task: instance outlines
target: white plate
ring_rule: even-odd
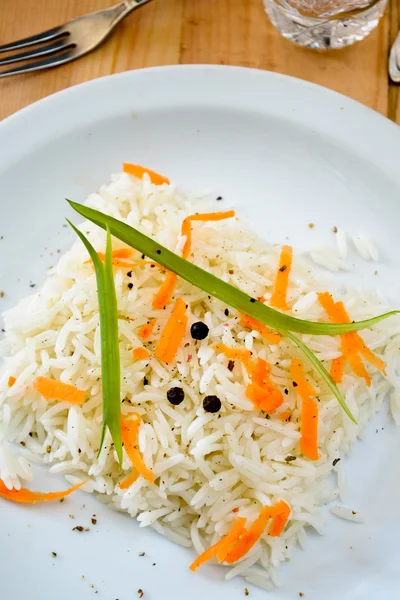
[[[168,175],[188,189],[210,188],[230,203],[267,238],[279,242],[287,239],[304,249],[318,242],[334,243],[333,225],[354,233],[369,233],[382,252],[379,265],[358,261],[355,252],[351,260],[361,269],[364,286],[383,286],[396,299],[399,290],[400,154],[400,132],[395,125],[355,102],[314,85],[265,72],[223,67],[173,67],[126,73],[82,84],[39,102],[4,121],[0,127],[1,258],[0,287],[5,293],[0,308],[4,309],[44,280],[44,269],[55,262],[58,249],[65,250],[74,237],[62,224],[67,213],[64,196],[80,201],[119,168],[122,160],[142,163]],[[244,597],[245,583],[240,579],[225,583],[223,568],[206,567],[194,575],[187,570],[193,554],[170,543],[149,530],[140,529],[133,520],[105,509],[96,499],[79,492],[63,503],[26,507],[0,502],[1,559],[0,564],[1,597],[7,600],[72,600],[99,598],[134,600],[140,587],[146,600],[196,600]],[[308,552],[296,551],[291,562],[280,571],[285,585],[270,596],[278,599],[295,599],[301,591],[306,600],[398,598],[400,589],[400,550],[397,528],[400,493],[400,438],[385,409],[369,428],[364,442],[358,444],[347,463],[350,484],[349,503],[366,517],[366,525],[347,523],[328,515],[327,536],[311,536]],[[71,532],[74,525],[89,525],[94,512],[98,523],[87,533]],[[252,600],[264,598],[266,593],[249,586]],[[52,488],[64,485],[62,480],[52,476]],[[32,486],[38,489],[45,484],[38,478]],[[355,278],[352,273],[342,277],[348,282]],[[306,224],[316,223],[311,231]]]

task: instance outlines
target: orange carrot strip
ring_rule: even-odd
[[[140,474],[136,472],[132,472],[129,476],[119,483],[119,488],[123,490],[127,489],[138,479],[139,475]]]
[[[283,397],[279,390],[270,382],[262,387],[255,383],[249,384],[246,389],[246,397],[258,408],[268,413],[274,412],[283,402]]]
[[[230,210],[228,211],[208,213],[201,213],[193,215],[186,217],[191,221],[218,221],[227,219],[235,217],[235,210]]]
[[[270,380],[271,366],[264,360],[259,358],[255,366],[251,365],[245,367],[252,376],[252,382],[246,389],[246,397],[250,399],[254,404],[262,410],[268,412],[272,412],[282,405],[283,401],[283,396],[278,387]]]
[[[241,360],[245,365],[251,358],[251,353],[249,350],[245,349],[231,348],[222,343],[218,343],[213,345],[214,348],[224,354],[228,359],[237,360]]]
[[[138,360],[143,360],[147,359],[150,355],[150,353],[147,349],[139,347],[133,350],[133,359]]]
[[[289,420],[291,416],[291,412],[287,410],[288,411],[282,411],[279,415],[279,419],[283,422],[285,422]]]
[[[170,316],[160,337],[155,350],[155,356],[161,360],[168,363],[174,358],[180,343],[181,343],[187,324],[188,318],[185,314],[186,310],[186,305],[182,299],[178,298],[175,303],[174,308]]]
[[[335,383],[341,383],[343,377],[344,367],[344,358],[345,357],[341,356],[332,361],[330,372],[330,374],[332,378]]]
[[[12,376],[10,376],[8,380],[8,386],[11,387],[13,386],[16,381],[16,378]]]
[[[301,361],[297,360],[292,360],[290,372],[293,382],[296,383],[296,389],[302,400],[302,407],[300,433],[301,433],[300,448],[302,453],[308,458],[315,461],[319,458],[318,449],[318,408],[317,403],[310,397],[316,395],[316,392],[308,382],[305,377],[303,366]]]
[[[235,216],[235,211],[233,210],[222,212],[206,213],[191,215],[186,217],[182,224],[182,228],[181,232],[182,236],[186,236],[186,241],[183,250],[182,254],[183,258],[187,258],[189,256],[191,248],[191,221],[218,221],[227,219]]]
[[[191,232],[191,226],[190,217],[186,217],[188,218],[185,218],[182,224],[181,231],[181,235],[186,237],[186,239],[182,252],[182,257],[186,259],[187,259],[190,253],[191,249],[191,239],[192,241]]]
[[[185,314],[184,316],[180,317],[176,324],[174,333],[171,337],[167,348],[164,354],[163,361],[166,363],[170,363],[174,359],[180,344],[184,336],[186,328],[188,322],[188,318]]]
[[[133,250],[132,248],[123,248],[116,250],[112,251],[112,258],[119,258],[123,259],[131,257]],[[102,260],[105,260],[105,256],[104,254]]]
[[[281,251],[278,270],[276,276],[272,296],[270,301],[270,305],[281,310],[289,310],[290,308],[287,302],[287,294],[289,275],[291,270],[293,254],[292,246],[284,245]]]
[[[171,298],[172,296],[177,278],[176,273],[168,272],[166,277],[164,281],[156,295],[153,300],[152,306],[157,309],[161,309],[165,307]]]
[[[246,524],[246,518],[237,518],[228,534],[221,539],[218,546],[216,557],[219,563],[223,562],[233,547],[241,538],[246,532],[245,526]]]
[[[128,258],[132,255],[133,251],[133,249],[129,248],[123,248],[121,249],[112,251],[112,259],[123,259]],[[97,252],[97,254],[101,261],[105,262],[105,254],[101,252]],[[83,264],[92,263],[92,259],[89,259]]]
[[[181,228],[181,235],[187,237],[182,252],[183,258],[187,259],[191,250],[191,242],[192,238],[191,233],[191,221],[195,220],[200,221],[217,221],[229,218],[235,216],[235,212],[231,210],[231,211],[211,213],[207,213],[195,215],[190,215],[183,220]],[[164,307],[171,298],[174,290],[177,279],[176,274],[169,272],[153,301],[153,307],[160,309]]]
[[[248,531],[231,552],[227,556],[225,560],[229,565],[237,561],[250,551],[249,550],[253,547],[263,534],[267,524],[271,516],[271,506],[262,508],[259,516],[250,527]]]
[[[123,171],[141,180],[143,176],[146,172],[149,176],[151,181],[154,185],[170,184],[170,180],[166,177],[163,176],[149,169],[145,168],[140,165],[136,165],[128,163],[123,163]]]
[[[364,379],[368,387],[371,383],[371,379],[365,367],[359,354],[358,354],[360,347],[359,341],[359,337],[355,334],[347,334],[342,336],[341,335],[342,350],[344,358],[348,361],[353,372],[359,377]]]
[[[279,334],[275,333],[263,324],[257,321],[257,320],[242,313],[240,313],[241,320],[243,325],[248,328],[257,331],[263,337],[269,341],[270,343],[275,344],[279,343],[281,337]]]
[[[69,495],[86,483],[87,482],[82,482],[62,492],[47,492],[49,493],[34,492],[25,488],[8,490],[2,480],[0,480],[0,496],[8,500],[19,503],[34,504],[40,501],[46,502],[63,498]]]
[[[149,338],[156,324],[156,319],[152,319],[146,324],[141,327],[138,333],[139,337],[143,339],[145,339]]]
[[[192,572],[196,571],[202,566],[210,560],[216,556],[219,546],[219,542],[208,548],[205,552],[204,552],[198,556],[194,562],[189,567]]]
[[[223,537],[220,541],[213,545],[200,555],[197,558],[189,568],[194,572],[215,556],[220,563],[225,559],[231,549],[233,544],[237,542],[242,534],[246,531],[244,526],[247,520],[243,518],[237,518],[229,533]]]
[[[258,359],[255,364],[251,362],[251,352],[246,349],[229,348],[224,344],[217,343],[213,347],[224,354],[228,359],[241,360],[252,379],[252,383],[249,384],[246,389],[246,397],[253,402],[254,405],[261,410],[268,412],[272,412],[278,408],[283,402],[283,396],[278,388],[270,379],[271,367],[264,359]]]
[[[34,381],[34,388],[47,400],[52,400],[65,401],[77,405],[83,404],[85,398],[86,392],[78,389],[76,386],[64,383],[57,380],[44,377],[37,377]]]
[[[318,294],[318,299],[320,303],[325,310],[332,321],[336,323],[342,323],[340,322],[349,323],[350,320],[347,314],[348,313],[344,313],[344,307],[342,302],[335,303],[330,293],[325,292]]]
[[[371,379],[359,355],[385,375],[385,364],[383,360],[378,357],[367,347],[359,334],[357,332],[341,335],[342,350],[344,358],[349,362],[351,368],[356,375],[362,378],[366,381],[368,387],[371,383]],[[335,302],[330,294],[326,292],[318,294],[319,301],[332,321],[336,323],[350,323],[351,319],[344,306],[343,302]],[[333,378],[332,370],[336,368],[333,362],[330,370]],[[341,382],[341,377],[336,381]]]
[[[361,347],[359,351],[361,355],[364,359],[365,360],[375,367],[384,374],[386,374],[386,367],[384,361],[378,357],[364,344],[363,343],[362,349]]]
[[[124,447],[133,466],[139,474],[143,476],[148,481],[153,484],[155,477],[153,471],[146,466],[138,447],[138,434],[140,423],[140,415],[134,414],[135,418],[126,420],[121,418],[121,431]],[[122,484],[126,483],[127,480],[123,480]]]
[[[272,508],[272,515],[273,519],[268,533],[270,537],[279,537],[283,531],[289,519],[291,510],[289,506],[286,502],[282,500],[276,504]]]

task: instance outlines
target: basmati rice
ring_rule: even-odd
[[[319,392],[319,461],[312,462],[300,457],[300,405],[289,375],[290,360],[300,357],[299,351],[285,340],[270,346],[256,331],[246,332],[236,314],[218,301],[179,279],[175,295],[185,298],[190,325],[200,319],[209,326],[208,340],[198,343],[186,332],[175,363],[166,366],[152,356],[146,361],[132,361],[132,349],[143,344],[137,332],[149,319],[156,319],[156,326],[145,347],[152,351],[169,312],[152,308],[152,300],[165,276],[159,268],[133,268],[128,278],[125,270],[115,269],[120,334],[122,413],[134,410],[141,415],[139,447],[147,466],[153,470],[157,480],[152,485],[140,477],[125,491],[117,485],[132,467],[124,450],[122,474],[108,433],[101,454],[97,456],[102,419],[99,319],[95,276],[82,243],[78,242],[61,258],[41,290],[4,314],[6,334],[0,345],[4,360],[0,376],[0,477],[9,489],[33,478],[29,463],[41,459],[53,473],[64,473],[71,484],[89,479],[83,490],[103,495],[110,508],[126,511],[144,527],[149,526],[174,542],[200,553],[228,532],[236,515],[254,521],[261,506],[284,499],[291,507],[290,522],[280,539],[264,535],[248,555],[228,572],[227,579],[242,574],[248,582],[269,590],[279,583],[275,568],[289,557],[296,543],[305,549],[307,526],[323,533],[322,505],[346,494],[344,462],[331,464],[346,455],[365,424],[381,406],[388,393],[393,417],[400,423],[399,353],[400,319],[381,322],[364,335],[369,346],[387,361],[387,378],[367,366],[373,382],[370,389],[347,368],[341,390],[360,424],[352,424],[307,364],[308,379]],[[196,224],[193,228],[193,261],[253,296],[270,298],[280,249],[259,239],[237,220]],[[145,175],[142,181],[120,173],[98,192],[89,196],[87,204],[143,230],[165,245],[181,253],[185,239],[179,234],[182,221],[189,214],[205,209],[203,204],[179,191],[174,185],[153,186]],[[225,359],[214,351],[213,344],[221,341],[229,346],[245,347],[272,365],[272,381],[286,392],[282,409],[291,413],[291,423],[282,423],[276,413],[265,418],[244,395],[249,376],[239,362],[230,370]],[[311,271],[308,262],[295,253],[288,293],[294,315],[314,321],[324,316],[316,294],[330,286]],[[81,407],[62,403],[48,404],[31,386],[37,375],[56,378],[88,392],[86,401]],[[380,295],[342,289],[334,298],[343,301],[355,320],[372,316],[390,309]],[[314,261],[333,271],[348,269],[346,236],[340,229],[337,233],[337,250],[319,248],[310,254]],[[320,359],[329,360],[341,355],[337,339],[327,337],[302,336]],[[81,226],[97,250],[104,252],[105,234],[90,222]],[[217,394],[223,405],[218,415],[203,412],[202,395]],[[167,402],[166,391],[177,384],[185,391],[185,401],[177,407]],[[361,254],[377,261],[377,250],[360,235],[355,243]],[[341,506],[332,507],[333,514],[361,522],[361,518]],[[11,443],[26,443],[17,456]],[[10,375],[17,379],[10,389],[7,384]],[[290,453],[298,457],[293,462],[284,460]],[[114,250],[123,246],[114,239]],[[327,484],[330,475],[334,477],[334,485]]]

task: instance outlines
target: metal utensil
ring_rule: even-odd
[[[400,32],[396,38],[394,43],[391,49],[389,57],[389,73],[391,80],[395,83],[400,83]]]
[[[94,12],[74,19],[64,24],[33,36],[0,46],[0,53],[7,52],[23,48],[28,48],[26,52],[12,54],[0,59],[0,66],[28,61],[26,64],[1,72],[0,77],[4,77],[54,67],[72,61],[90,52],[102,43],[122,20],[135,9],[151,0],[125,0],[125,1],[107,9]]]

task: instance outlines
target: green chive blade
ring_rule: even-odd
[[[387,318],[398,314],[400,311],[393,311],[362,321],[346,324],[318,323],[302,320],[283,314],[252,298],[243,292],[177,255],[129,225],[96,210],[68,200],[71,207],[84,217],[104,229],[109,228],[111,234],[193,285],[206,293],[215,297],[231,307],[282,333],[294,342],[310,361],[339,402],[343,409],[352,421],[356,422],[351,412],[348,408],[337,387],[323,365],[306,345],[292,333],[292,332],[317,335],[340,335],[357,331],[370,327]]]
[[[97,284],[100,320],[101,354],[103,411],[103,422],[99,450],[100,454],[104,441],[105,433],[107,426],[110,432],[119,461],[122,463],[121,409],[120,402],[120,365],[118,329],[117,305],[112,265],[111,233],[107,228],[106,259],[104,265],[96,251],[84,235],[71,222],[67,220],[70,225],[85,246],[92,260],[95,270]]]
[[[286,331],[282,331],[282,333],[298,346],[298,347],[310,361],[316,370],[332,392],[338,401],[340,405],[350,419],[356,424],[357,422],[347,405],[338,388],[332,379],[330,375],[323,365],[311,350],[298,338],[293,333]]]
[[[118,322],[117,303],[112,262],[112,244],[110,231],[107,226],[106,257],[104,267],[104,289],[101,290],[103,311],[100,310],[101,328],[104,328],[106,335],[101,337],[102,372],[104,367],[103,385],[106,389],[105,418],[111,434],[120,463],[122,463],[121,413],[120,396],[120,361],[118,327]]]
[[[247,295],[243,292],[170,251],[153,240],[127,224],[93,209],[68,200],[71,207],[84,217],[104,229],[109,227],[111,234],[190,283],[234,308],[270,327],[300,333],[318,335],[338,335],[358,331],[372,326],[385,319],[398,313],[400,311],[392,311],[370,319],[349,324],[317,323],[299,319],[279,312]]]

